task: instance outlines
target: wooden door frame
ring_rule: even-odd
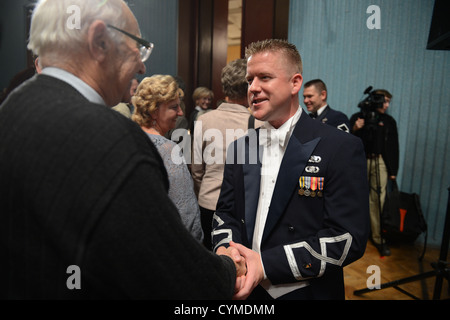
[[[178,47],[178,74],[184,81],[186,85],[185,96],[186,113],[188,117],[195,107],[192,100],[192,93],[198,86],[205,86],[213,90],[215,94],[215,98],[213,102],[213,108],[217,107],[217,102],[223,99],[221,80],[221,71],[226,64],[227,54],[228,6],[228,0],[179,0]],[[241,50],[241,57],[244,57],[245,48],[250,42],[272,38],[278,38],[287,39],[288,33],[289,7],[290,0],[243,0],[243,16]]]

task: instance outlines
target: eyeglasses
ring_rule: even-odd
[[[151,54],[154,47],[154,44],[143,39],[137,37],[125,31],[113,26],[108,24],[107,26],[120,32],[131,38],[137,42],[138,44],[138,48],[140,53],[141,61],[144,62],[148,59]]]

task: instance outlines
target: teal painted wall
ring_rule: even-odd
[[[155,74],[164,74],[177,75],[177,62],[178,22],[178,0],[133,0],[128,2],[131,9],[135,15],[140,25],[142,37],[147,40],[154,43],[155,47],[148,61],[146,61],[147,74],[144,76],[149,76]]]
[[[27,32],[26,27],[26,23],[25,6],[29,4],[29,1],[25,0],[10,1],[4,0],[0,0],[0,90],[2,90],[8,86],[11,79],[18,73],[26,68],[26,51],[27,41],[26,36]]]
[[[289,40],[298,47],[304,61],[304,81],[320,78],[327,84],[329,92],[328,104],[350,116],[360,110],[356,106],[364,97],[363,92],[369,86],[388,89],[394,96],[388,113],[396,119],[399,131],[400,149],[400,170],[398,178],[399,187],[402,191],[419,193],[423,210],[429,226],[429,244],[439,245],[441,241],[450,183],[450,145],[449,132],[450,88],[450,52],[426,50],[432,17],[434,1],[423,0],[291,0]],[[368,29],[366,22],[373,15],[366,12],[370,5],[377,5],[380,9],[381,29]]]

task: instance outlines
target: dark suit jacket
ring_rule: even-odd
[[[397,126],[394,118],[387,114],[376,113],[374,118],[369,123],[368,120],[363,128],[351,133],[361,138],[365,147],[366,156],[373,154],[381,154],[387,168],[389,176],[397,176],[399,165],[399,143]],[[350,126],[353,127],[358,118],[364,119],[365,118],[363,113],[359,112],[354,114],[350,119]]]
[[[339,129],[348,133],[350,133],[350,125],[348,117],[343,113],[339,111],[330,108],[328,105],[318,118],[317,116],[316,120],[321,122],[335,127]]]
[[[167,194],[168,182],[164,165],[156,149],[138,125],[107,107],[91,103],[67,83],[45,75],[39,75],[14,92],[0,108],[0,299],[130,299],[230,299],[234,291],[235,269],[233,260],[212,255],[188,233]],[[69,284],[77,284],[80,275],[81,290],[72,290]],[[79,266],[79,274],[70,270],[70,266]]]
[[[313,120],[304,111],[293,132],[282,161],[265,226],[261,245],[262,259],[267,277],[274,285],[306,280],[310,282],[308,299],[344,299],[344,294],[342,268],[361,257],[364,253],[369,231],[369,215],[368,188],[364,150],[361,141],[351,135]],[[234,156],[228,158],[225,168],[223,184],[214,222],[213,244],[217,247],[232,240],[251,248],[260,188],[261,164],[259,160],[255,164],[255,154],[258,154],[257,131],[234,143]],[[324,177],[323,197],[299,196],[299,179],[301,177]],[[245,160],[239,152],[243,143],[245,147]]]

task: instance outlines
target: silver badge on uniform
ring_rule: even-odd
[[[320,171],[319,167],[311,166],[309,166],[305,168],[305,170],[307,173],[316,174],[320,172]]]
[[[314,163],[316,164],[321,163],[322,159],[320,156],[314,156],[314,155],[310,157],[309,163]]]

